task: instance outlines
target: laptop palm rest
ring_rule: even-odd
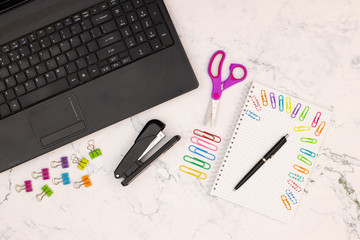
[[[63,98],[57,99],[49,103],[42,105],[29,113],[28,117],[35,134],[42,147],[47,147],[57,143],[67,138],[84,131],[87,129],[86,123],[84,118],[82,114],[78,103],[74,95],[70,95]]]

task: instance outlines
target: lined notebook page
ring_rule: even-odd
[[[299,99],[256,82],[254,82],[250,88],[244,107],[241,113],[214,185],[212,189],[211,194],[241,205],[284,222],[290,222],[295,213],[312,167],[316,161],[316,156],[331,120],[332,112],[329,110]],[[273,158],[268,161],[241,187],[236,192],[232,191],[237,184],[260,159],[286,134],[290,135],[287,142],[276,154]],[[321,114],[316,125],[314,120]],[[324,126],[320,134],[316,134],[320,129]]]

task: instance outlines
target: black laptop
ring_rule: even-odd
[[[194,89],[199,85],[165,6],[162,0],[109,0],[105,1],[93,0],[9,0],[0,2],[0,172],[6,170],[59,147]]]

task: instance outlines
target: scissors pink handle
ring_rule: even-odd
[[[220,50],[216,52],[215,52],[210,61],[208,69],[208,73],[212,80],[213,86],[212,94],[212,98],[215,100],[219,100],[221,97],[223,91],[228,88],[237,83],[241,82],[246,79],[247,75],[247,70],[244,65],[238,64],[231,64],[230,67],[230,75],[226,81],[222,82],[221,77],[221,72],[223,63],[226,56],[225,52],[221,50]],[[214,76],[211,71],[214,59],[219,55],[220,53],[222,56],[218,67],[217,76]],[[244,73],[243,77],[239,79],[234,76],[234,70],[237,68],[241,68],[244,72]]]

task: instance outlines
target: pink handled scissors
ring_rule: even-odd
[[[223,91],[237,83],[239,83],[246,79],[247,75],[247,70],[244,65],[238,64],[230,64],[230,76],[224,81],[222,81],[221,76],[222,65],[224,61],[226,56],[225,52],[220,50],[220,51],[215,52],[210,61],[208,69],[208,73],[213,83],[212,98],[209,105],[204,121],[205,126],[211,118],[211,124],[213,128],[215,125],[216,118],[219,101],[221,97]],[[222,56],[218,68],[217,76],[214,76],[211,70],[215,58],[221,54]],[[236,68],[240,68],[244,71],[244,75],[240,78],[236,78],[234,75],[234,71]]]

